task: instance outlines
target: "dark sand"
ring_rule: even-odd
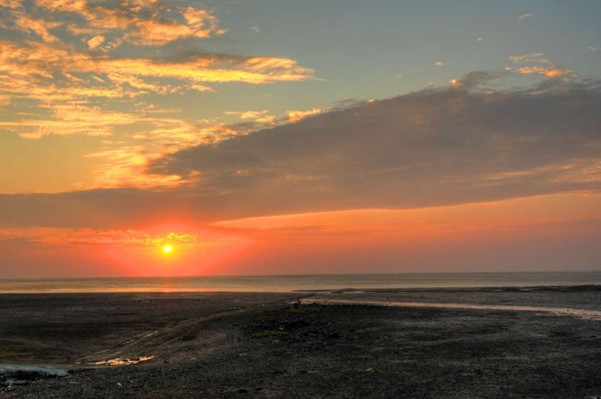
[[[566,308],[601,312],[601,287],[576,287],[525,290],[512,289],[450,290],[379,290],[310,294],[253,294],[245,293],[0,295],[0,364],[60,365],[70,371],[66,377],[41,378],[27,373],[0,376],[0,398],[221,398],[225,397],[298,398],[593,398],[601,395],[601,320],[585,316],[569,316],[537,311],[510,310],[313,304],[311,299],[382,302],[418,302]],[[135,359],[152,355],[154,359],[128,366],[97,366],[95,362],[112,359]],[[289,304],[300,296],[306,297],[299,309]]]

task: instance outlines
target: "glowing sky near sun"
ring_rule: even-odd
[[[0,0],[0,277],[315,273],[433,271],[578,270],[601,268],[601,68],[601,3],[595,0],[561,1],[430,1],[264,0],[184,1]]]

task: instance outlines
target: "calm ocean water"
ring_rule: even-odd
[[[427,273],[393,274],[313,275],[285,276],[217,276],[162,278],[100,278],[25,280],[0,280],[0,293],[69,293],[92,292],[205,292],[209,291],[260,292],[287,292],[297,290],[321,290],[353,288],[357,289],[376,288],[382,289],[407,288],[484,287],[533,286],[579,285],[601,284],[601,271],[594,272],[530,272],[508,273]]]

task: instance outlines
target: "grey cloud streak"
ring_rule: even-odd
[[[107,227],[148,225],[150,220],[171,218],[201,223],[235,218],[286,213],[365,208],[407,208],[486,201],[551,193],[581,191],[598,192],[601,187],[601,90],[594,83],[561,85],[546,83],[529,91],[478,91],[478,74],[465,75],[465,85],[455,88],[426,90],[379,101],[368,102],[308,118],[295,123],[177,152],[152,164],[150,172],[187,176],[199,172],[197,183],[166,191],[154,191],[115,189],[47,195],[0,196],[0,226],[34,225]]]
[[[302,199],[308,209],[327,207],[407,207],[473,201],[576,190],[598,190],[601,181],[601,93],[598,89],[533,90],[516,92],[477,92],[460,89],[429,90],[365,104],[309,118],[294,124],[278,127],[214,144],[185,150],[165,158],[153,166],[153,172],[185,175],[193,171],[201,172],[204,187],[219,192],[235,192],[265,213],[268,209],[281,208],[280,201],[295,203],[294,198]]]

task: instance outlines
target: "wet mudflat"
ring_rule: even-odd
[[[65,377],[33,378],[21,385],[0,388],[0,398],[220,398],[224,397],[295,398],[502,398],[544,397],[581,398],[601,396],[601,321],[584,318],[510,310],[423,308],[314,304],[306,298],[298,308],[290,303],[299,295],[241,294],[165,294],[149,296],[114,294],[109,296],[55,295],[49,301],[41,301],[35,296],[14,296],[2,299],[0,338],[6,345],[0,345],[0,363],[49,363],[66,365],[69,372]],[[552,290],[536,293],[537,304],[530,303],[531,292],[509,291],[500,296],[498,291],[411,292],[327,293],[320,296],[330,298],[412,301],[418,300],[485,303],[596,308],[590,303],[599,299],[599,290],[573,289],[559,292]],[[126,366],[93,366],[94,362],[111,358],[134,359],[153,356],[150,360]],[[35,324],[35,332],[23,335]]]

